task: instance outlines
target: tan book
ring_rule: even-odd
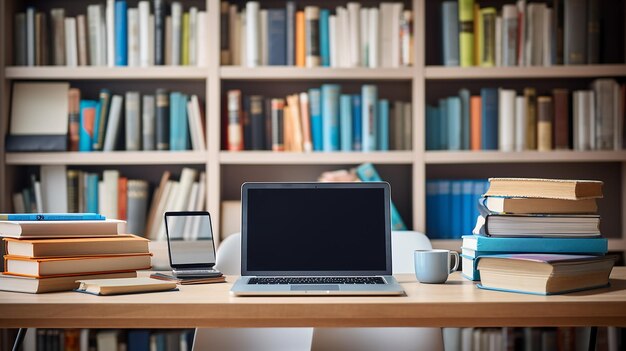
[[[115,237],[91,238],[74,238],[54,239],[40,240],[42,239],[28,240],[21,240],[10,238],[4,238],[6,245],[6,254],[10,255],[41,258],[66,257],[87,256],[94,256],[120,254],[145,254],[149,253],[148,240],[134,235],[120,235]]]
[[[527,178],[489,178],[490,186],[485,196],[523,197],[536,198],[564,199],[573,200],[599,198],[603,197],[602,189],[603,181],[587,180],[549,179]]]
[[[66,58],[65,23],[65,9],[61,8],[54,8],[50,10],[50,15],[52,35],[51,34],[53,55],[52,56],[53,59],[51,63],[54,65],[62,66],[66,65]]]
[[[303,151],[303,136],[301,123],[300,108],[299,98],[298,94],[294,94],[287,97],[287,102],[290,110],[289,117],[291,119],[292,137],[292,151],[301,152]]]
[[[111,295],[135,293],[166,291],[176,289],[177,284],[174,282],[169,282],[143,277],[137,277],[135,278],[101,279],[87,280],[79,280],[80,285],[76,291],[99,295]]]
[[[79,15],[76,17],[77,25],[77,39],[78,61],[78,66],[85,66],[89,65],[89,52],[87,28],[87,23],[85,15]]]
[[[79,287],[77,280],[90,279],[132,278],[137,276],[136,270],[127,272],[109,273],[103,274],[85,275],[42,278],[28,277],[5,274],[0,274],[0,290],[7,291],[30,293],[41,293],[65,291],[70,291]]]
[[[520,198],[496,197],[487,197],[485,200],[485,205],[491,212],[500,213],[525,214],[591,214],[597,212],[597,204],[595,199],[572,200],[554,199]]]
[[[5,273],[22,276],[39,277],[62,276],[104,273],[122,272],[132,270],[145,270],[151,268],[151,254],[123,254],[121,255],[79,257],[51,258],[30,258],[26,257],[5,255]]]
[[[165,281],[173,282],[179,285],[190,285],[203,284],[220,283],[226,281],[226,277],[222,275],[223,276],[211,277],[197,277],[181,278],[166,274],[162,273],[154,273],[150,275],[150,278]]]
[[[554,113],[552,98],[548,96],[540,96],[537,100],[537,151],[549,151],[553,149],[553,135]]]
[[[313,148],[312,143],[311,129],[310,120],[309,102],[308,93],[300,93],[300,112],[302,124],[303,144],[303,150],[306,152],[311,152]]]
[[[0,236],[16,238],[29,238],[78,237],[103,236],[114,236],[120,234],[125,233],[126,221],[108,219],[106,220],[60,221],[0,221]]]

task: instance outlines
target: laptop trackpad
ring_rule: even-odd
[[[338,291],[340,286],[336,285],[330,285],[308,284],[310,285],[302,284],[299,284],[295,285],[291,285],[291,290],[294,291]]]

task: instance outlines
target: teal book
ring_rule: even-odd
[[[92,146],[93,142],[94,132],[95,117],[97,113],[98,102],[91,100],[81,100],[79,106],[80,113],[79,136],[79,151],[84,152],[92,151]]]
[[[489,237],[473,235],[467,235],[462,237],[463,241],[463,248],[471,250],[476,253],[475,257],[486,254],[513,253],[521,253],[526,252],[541,253],[564,254],[584,254],[603,255],[608,252],[608,240],[605,238],[515,238]]]
[[[448,127],[448,150],[461,150],[461,100],[458,96],[447,97],[447,107],[446,109],[448,117],[447,119]]]
[[[99,194],[98,193],[98,187],[99,179],[98,174],[92,173],[87,174],[86,196],[86,200],[85,202],[86,206],[86,210],[90,212],[98,212],[99,208],[98,207]]]
[[[461,103],[461,150],[470,150],[470,91],[467,89],[462,89],[459,91],[459,95]]]
[[[352,131],[353,133],[352,120],[352,96],[347,94],[342,94],[340,97],[340,139],[341,151],[351,151],[353,144],[353,138]]]
[[[170,150],[175,151],[182,151],[187,149],[189,135],[188,131],[187,114],[187,108],[186,104],[187,96],[179,92],[172,92],[170,95]]]
[[[426,150],[439,150],[439,127],[440,121],[439,112],[439,108],[428,105],[426,107]]]
[[[338,151],[340,147],[339,128],[339,106],[340,86],[336,84],[324,84],[321,88],[322,116],[323,142],[323,151],[329,152],[330,151]]]
[[[457,1],[446,1],[441,4],[441,20],[442,28],[443,50],[443,64],[446,66],[460,66],[459,47],[459,28],[458,5]]]
[[[356,173],[358,177],[361,181],[368,182],[379,182],[383,181],[376,170],[374,166],[370,163],[362,164],[356,168]],[[391,213],[391,220],[392,230],[398,231],[407,230],[407,228],[392,200],[390,205]]]
[[[359,95],[352,95],[352,111],[353,119],[352,123],[353,127],[353,151],[362,151],[362,122],[361,113],[362,115],[361,96]]]
[[[367,152],[376,150],[377,144],[376,136],[377,118],[377,109],[378,91],[376,85],[362,85],[362,115],[362,150]]]
[[[330,11],[327,9],[321,9],[319,15],[319,33],[321,61],[321,65],[325,67],[330,66],[330,51],[329,28],[329,23]]]
[[[448,150],[448,138],[449,134],[448,127],[448,122],[447,99],[439,99],[439,123],[438,127],[439,131],[439,146],[438,150]]]
[[[114,15],[115,22],[115,66],[127,66],[128,59],[127,52],[128,47],[127,40],[128,36],[127,9],[127,4],[125,0],[115,0],[115,17]]]
[[[179,114],[179,105],[181,92],[171,92],[169,96],[170,104],[169,102],[170,116],[170,131],[169,140],[170,150],[177,150],[176,147],[177,137],[180,133]]]
[[[313,148],[314,151],[323,151],[323,128],[321,106],[321,93],[320,89],[310,89],[308,93],[309,93],[309,102],[311,125],[311,129]]]
[[[179,112],[180,134],[177,139],[179,144],[180,150],[189,150],[190,142],[190,136],[188,119],[187,112],[188,95],[184,94],[181,94],[179,102]]]
[[[386,99],[382,99],[378,101],[378,107],[377,134],[376,138],[377,142],[377,150],[382,151],[389,151],[389,101]]]

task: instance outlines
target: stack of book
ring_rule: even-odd
[[[596,199],[602,197],[602,181],[506,178],[491,178],[488,190],[479,205],[480,212],[473,235],[463,237],[462,257],[463,261],[463,275],[472,280],[481,280],[484,287],[500,290],[511,290],[542,294],[552,294],[606,285],[614,259],[604,256],[607,251],[607,240],[601,237],[599,226],[600,217],[597,213]]]
[[[11,214],[0,217],[7,220],[0,221],[0,234],[3,238],[5,247],[4,264],[4,272],[0,277],[0,290],[35,293],[72,290],[78,287],[77,280],[121,278],[135,278],[137,270],[149,269],[151,265],[151,256],[148,246],[148,240],[129,234],[125,234],[125,221],[105,219],[97,214],[24,215]]]
[[[412,105],[408,102],[395,101],[391,102],[387,99],[379,99],[377,85],[362,85],[360,94],[353,94],[342,91],[342,86],[335,84],[325,84],[318,88],[313,88],[305,92],[292,94],[284,98],[266,98],[260,95],[242,96],[241,90],[230,90],[227,94],[227,123],[225,123],[225,149],[230,151],[255,150],[292,151],[296,152],[325,151],[368,151],[411,150],[411,135]]]

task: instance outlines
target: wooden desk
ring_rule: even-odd
[[[611,288],[548,297],[488,291],[477,289],[475,284],[460,277],[456,272],[445,285],[418,284],[412,275],[398,276],[408,296],[402,297],[233,297],[228,292],[235,277],[229,277],[228,284],[182,286],[178,292],[172,292],[102,297],[71,292],[36,295],[0,292],[0,328],[35,327],[125,328],[254,327],[299,326],[332,327],[345,326],[429,326],[437,327],[494,326],[617,326],[626,327],[626,267],[615,267],[611,276]]]

